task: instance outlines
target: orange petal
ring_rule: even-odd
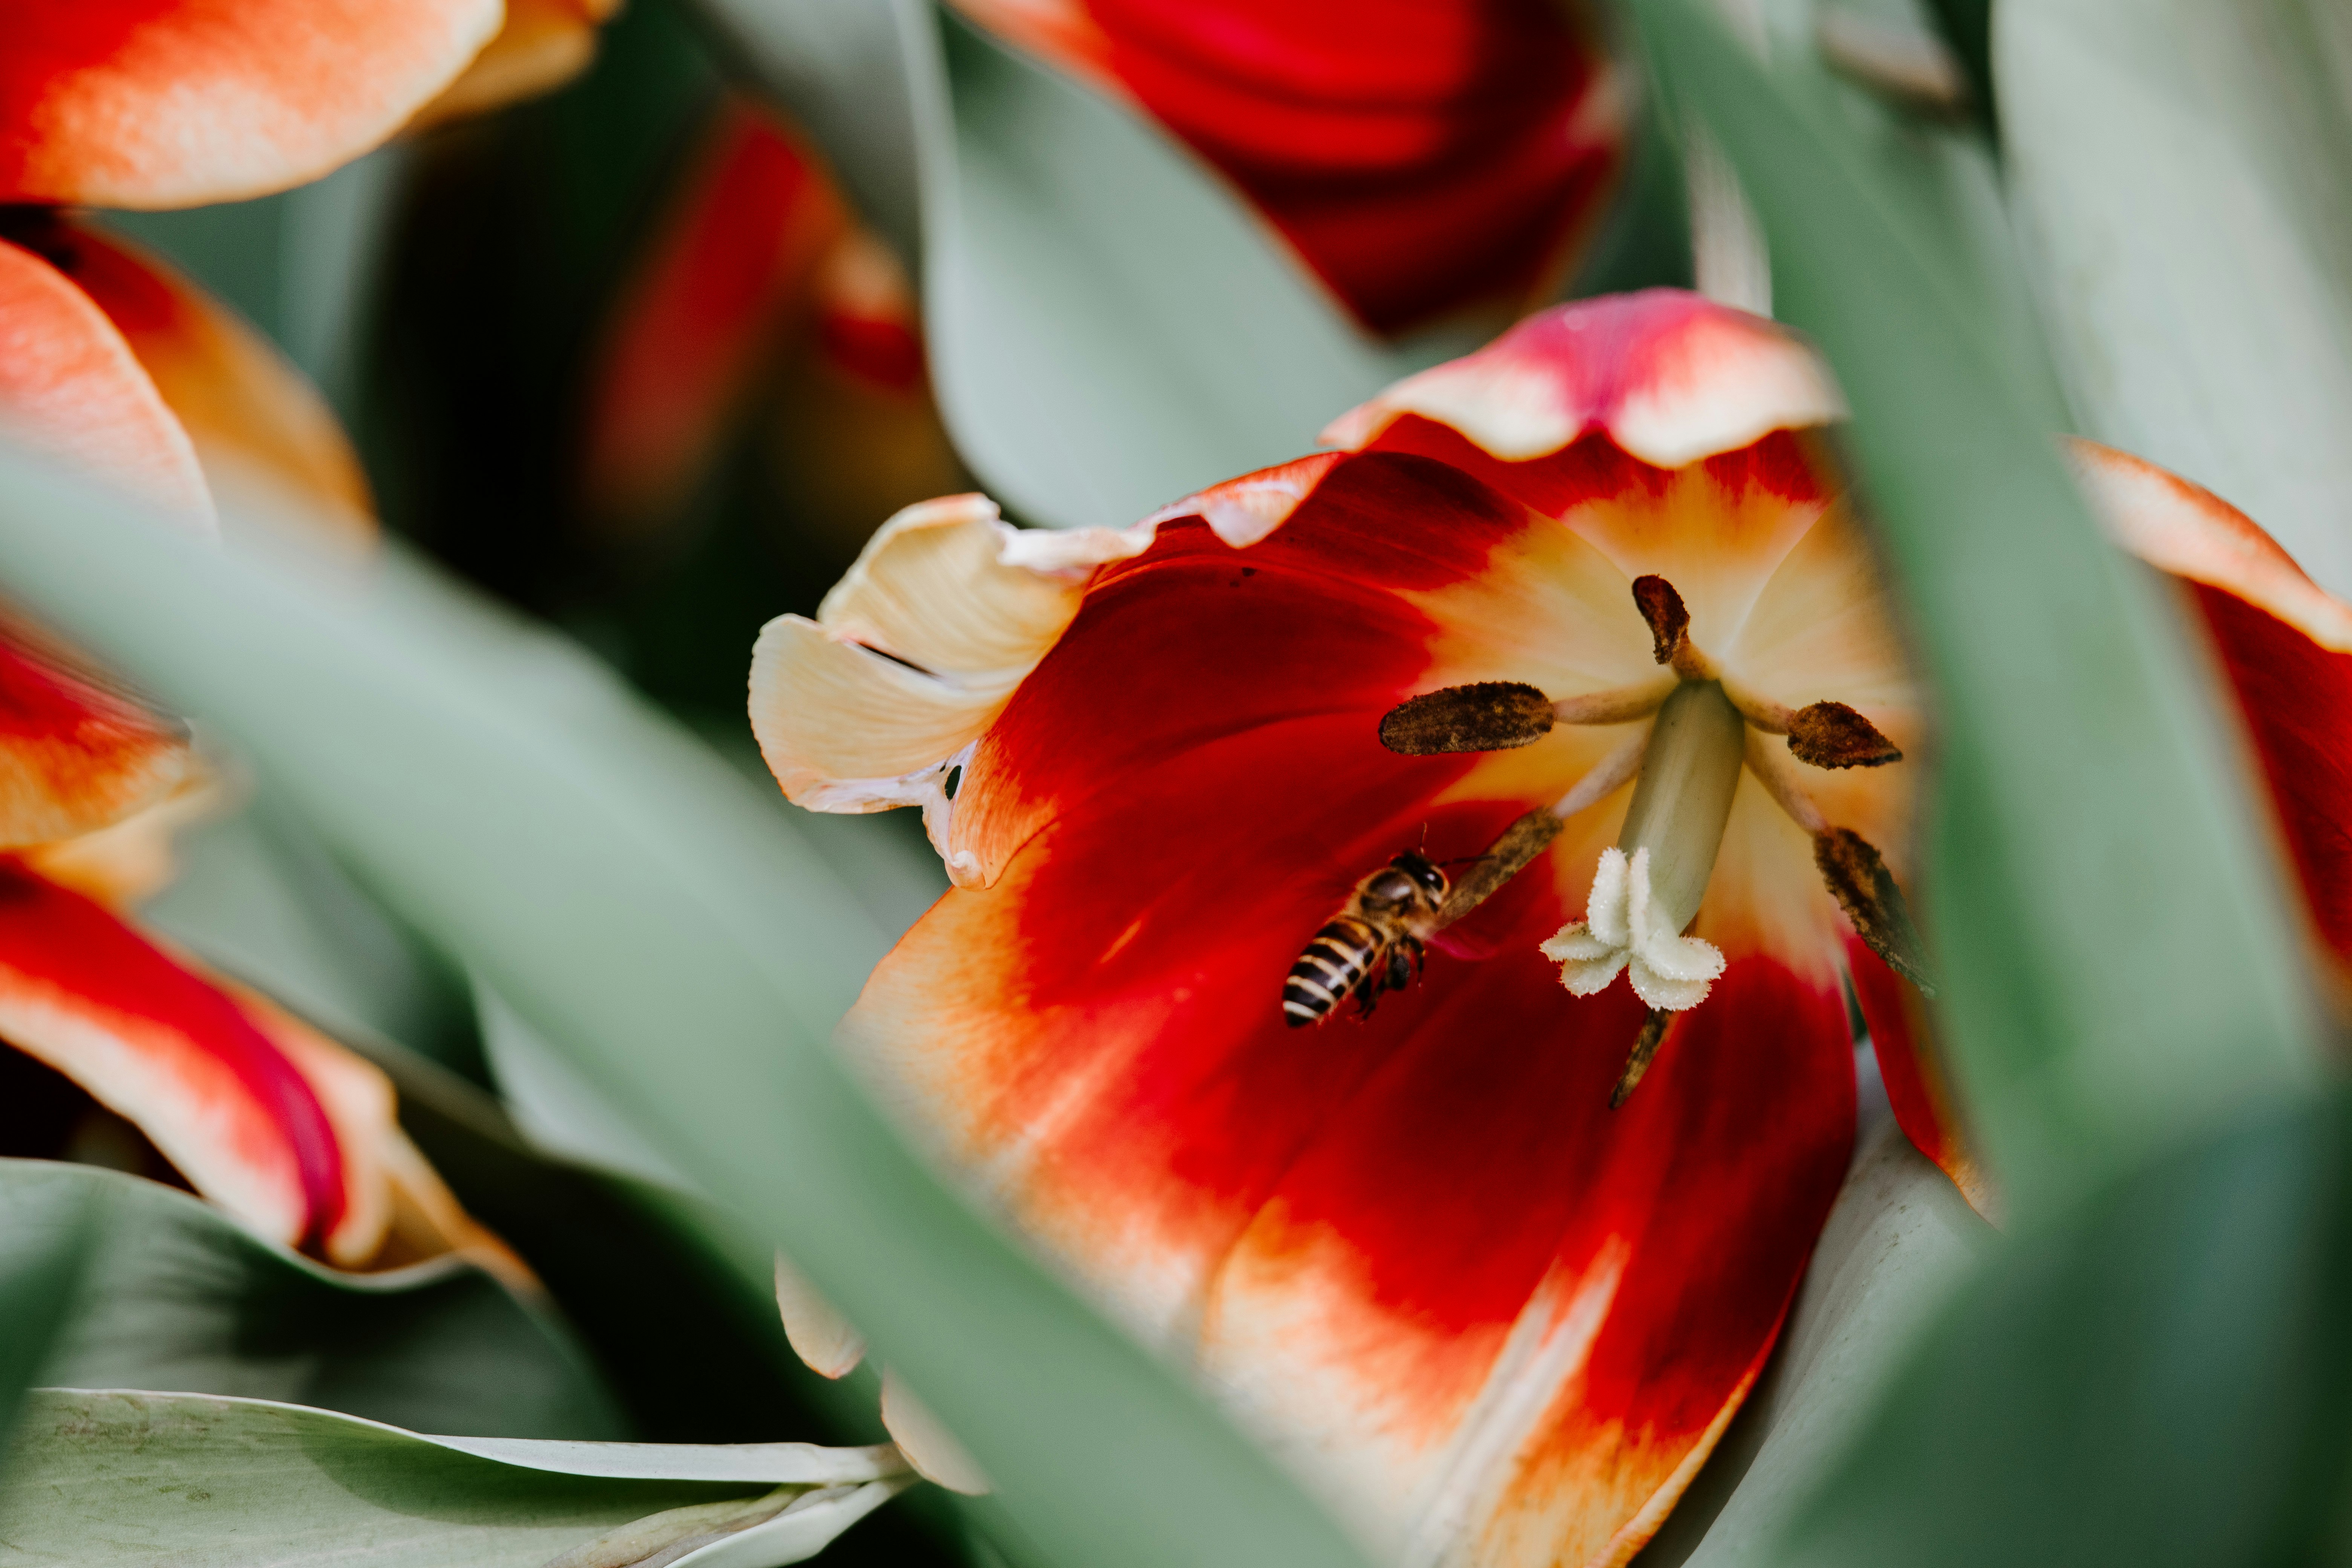
[[[671,208],[656,225],[652,245],[622,292],[593,374],[586,436],[585,489],[596,508],[622,520],[663,514],[691,490],[786,321],[807,307],[814,270],[843,231],[846,215],[828,182],[782,125],[747,100],[736,96],[721,104]]]
[[[504,22],[498,33],[454,82],[414,117],[408,129],[417,130],[549,91],[583,72],[595,58],[598,26],[617,11],[620,0],[507,0]]]
[[[369,487],[352,447],[320,394],[265,337],[149,251],[80,222],[58,222],[52,254],[70,253],[73,279],[115,326],[190,437],[214,498],[226,511],[323,525],[343,539],[360,542],[373,538],[376,527]]]
[[[96,303],[68,276],[75,257],[62,252],[54,260],[0,237],[0,433],[94,473],[208,531],[212,529],[212,503],[194,446],[123,337]],[[37,247],[49,232],[45,223],[42,233],[26,237]]]
[[[1825,368],[1800,340],[1774,323],[1682,290],[1655,289],[1560,305],[1522,322],[1486,349],[1405,379],[1331,424],[1322,438],[1347,450],[1399,444],[1383,437],[1409,416],[1450,428],[1496,460],[1518,464],[1559,451],[1590,432],[1604,433],[1622,452],[1664,468],[1749,446],[1772,431],[1820,425],[1843,416],[1843,404]]]
[[[287,1246],[326,1244],[346,1226],[351,1194],[344,1152],[331,1115],[309,1079],[222,992],[196,976],[99,905],[10,864],[0,864],[0,1037],[68,1077],[99,1101],[133,1123],[202,1194],[260,1235]]]
[[[500,26],[500,0],[19,0],[9,7],[6,47],[0,50],[0,202],[81,203],[136,209],[191,205],[257,195],[311,180],[383,141],[456,78]]]
[[[185,732],[132,700],[82,673],[59,653],[0,627],[0,849],[48,844],[107,827],[171,796],[191,775]]]

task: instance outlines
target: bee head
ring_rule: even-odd
[[[1391,864],[1432,896],[1441,898],[1449,890],[1449,880],[1444,872],[1434,863],[1417,852],[1407,851],[1395,857]]]

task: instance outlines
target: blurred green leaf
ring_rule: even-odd
[[[0,1160],[0,1231],[14,1247],[64,1246],[101,1201],[107,1223],[89,1251],[82,1289],[39,1365],[40,1381],[85,1386],[163,1389],[289,1400],[446,1433],[606,1439],[625,1435],[622,1419],[566,1330],[472,1265],[451,1258],[370,1276],[336,1272],[250,1236],[204,1202],[154,1182],[88,1167],[45,1161]]]
[[[102,1216],[92,1195],[85,1194],[45,1216],[47,1224],[0,1224],[0,1455],[4,1453],[16,1426],[21,1400],[51,1354],[84,1279]]]
[[[972,1451],[1011,1516],[1055,1563],[1332,1568],[1358,1560],[1328,1521],[1195,1394],[994,1236],[904,1151],[822,1043],[883,943],[856,901],[741,777],[645,708],[575,648],[494,616],[394,555],[362,581],[324,571],[265,571],[173,535],[125,500],[31,458],[0,452],[0,572],[15,592],[176,702],[234,734],[383,897],[471,963],[548,1039],[579,1050],[581,1065],[688,1176],[767,1228]]]
[[[2166,616],[2146,574],[2102,540],[2044,428],[2032,416],[2032,377],[1882,183],[1834,112],[1769,78],[1696,0],[1652,0],[1637,11],[1667,84],[1718,132],[1769,230],[1781,311],[1819,341],[1854,408],[1845,436],[1908,611],[1938,719],[1922,901],[1943,971],[1942,1008],[1966,1111],[2020,1213],[2235,1108],[2305,1088],[2316,1079],[2318,1028],[2277,868],[2229,770],[2234,756],[2198,693],[2189,638]]]
[[[540,1568],[551,1559],[646,1514],[755,1493],[781,1479],[827,1485],[856,1473],[847,1488],[807,1494],[814,1504],[861,1502],[824,1512],[803,1550],[739,1556],[688,1554],[709,1567],[764,1568],[805,1558],[902,1483],[865,1480],[858,1450],[746,1453],[639,1445],[519,1444],[436,1438],[299,1405],[202,1395],[45,1389],[27,1397],[26,1417],[0,1489],[0,1565],[70,1562],[84,1568],[249,1568],[254,1563],[403,1568]]]
[[[1969,82],[1977,116],[1983,126],[1990,130],[1998,124],[2000,106],[1991,58],[1993,0],[1928,0],[1928,6]]]
[[[1845,1454],[1857,1410],[1885,1384],[1950,1289],[1993,1245],[1995,1234],[1882,1110],[1823,1230],[1769,1368],[1662,1530],[1636,1561],[1640,1568],[1766,1568],[1781,1527]]]
[[[1816,1568],[1904,1563],[1908,1568],[1976,1568],[1991,1563],[2079,1568],[2214,1568],[2343,1561],[2352,1542],[2344,1489],[2352,1447],[2352,1105],[2341,1093],[2169,1153],[2063,1217],[2013,1238],[1942,1312],[1927,1347],[1903,1368],[1884,1407],[1853,1436],[1827,1491],[1806,1508],[1777,1562]]]
[[[2036,0],[2004,8],[1996,37],[2008,172],[2065,380],[2084,432],[2176,470],[2244,509],[2332,591],[2352,593],[2352,12],[2310,0]]]

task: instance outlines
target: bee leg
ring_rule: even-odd
[[[1418,939],[1412,939],[1410,943],[1414,962],[1414,975],[1419,977],[1425,973],[1426,953],[1426,946]]]
[[[1408,987],[1415,971],[1403,947],[1400,946],[1391,952],[1389,958],[1385,981],[1387,989],[1402,992]]]
[[[1380,986],[1372,983],[1372,976],[1367,975],[1360,983],[1355,994],[1360,1008],[1358,1015],[1359,1021],[1369,1019],[1375,1011]]]

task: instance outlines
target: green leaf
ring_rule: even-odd
[[[2032,376],[1872,169],[1836,115],[1769,78],[1696,0],[1653,0],[1637,11],[1668,85],[1717,132],[1769,231],[1781,311],[1820,342],[1854,408],[1845,437],[1900,589],[1939,719],[1923,889],[1961,1098],[2020,1213],[2233,1109],[2297,1090],[2316,1079],[2318,1026],[2273,859],[2230,769],[2233,756],[2196,688],[2190,640],[2165,613],[2147,575],[2102,540],[2034,409]]]
[[[2343,502],[2352,485],[2352,88],[2342,69],[2352,32],[2342,7],[2306,0],[2039,0],[2003,8],[1994,39],[2011,184],[2066,384],[2085,433],[2177,470],[2244,509],[2332,591],[2352,593],[2352,530]]]
[[[1777,1562],[1812,1568],[1901,1563],[1907,1568],[1976,1568],[1988,1563],[2095,1568],[2210,1568],[2342,1561],[2348,1542],[2343,1483],[2352,1449],[2352,1105],[2341,1092],[2170,1152],[2063,1217],[2013,1238],[1943,1310],[1926,1346],[1901,1369],[1884,1407],[1854,1435],[1826,1491],[1804,1510]]]
[[[0,1447],[5,1447],[16,1425],[22,1397],[51,1353],[86,1278],[89,1259],[100,1222],[100,1212],[91,1194],[84,1194],[46,1216],[47,1223],[32,1225],[0,1224]]]
[[[267,571],[174,536],[123,500],[32,459],[0,452],[0,572],[14,592],[175,702],[231,733],[393,907],[474,964],[546,1039],[580,1052],[580,1065],[689,1178],[767,1231],[921,1394],[995,1481],[1008,1516],[1055,1563],[1322,1568],[1357,1562],[1332,1523],[1195,1394],[997,1237],[903,1149],[823,1044],[881,943],[854,899],[741,777],[632,699],[577,649],[497,617],[393,555],[362,581],[331,570]]]
[[[1845,1454],[1858,1407],[1892,1375],[1929,1317],[1994,1243],[1995,1234],[1966,1204],[1945,1174],[1919,1154],[1883,1109],[1875,1131],[1867,1136],[1819,1242],[1769,1368],[1664,1527],[1638,1559],[1640,1568],[1765,1568],[1780,1529]]]
[[[765,1444],[749,1451],[685,1446],[529,1444],[439,1438],[299,1405],[205,1395],[45,1389],[32,1394],[0,1490],[0,1565],[70,1562],[83,1568],[143,1568],[166,1560],[176,1568],[248,1568],[255,1563],[384,1568],[532,1568],[646,1515],[713,1502],[785,1481],[807,1487],[796,1532],[768,1532],[764,1551],[687,1555],[699,1568],[768,1568],[808,1556],[906,1482],[891,1451],[887,1465],[870,1452]]]
[[[292,1400],[404,1425],[488,1436],[606,1437],[622,1435],[620,1417],[571,1336],[537,1304],[526,1304],[473,1265],[451,1258],[374,1275],[341,1274],[250,1236],[204,1202],[157,1183],[83,1166],[43,1161],[0,1160],[0,1232],[13,1247],[65,1246],[94,1207],[102,1207],[107,1221],[89,1248],[80,1293],[40,1363],[40,1381],[89,1386],[164,1389]]]
[[[932,0],[782,6],[772,0],[706,0],[725,28],[752,43],[751,60],[785,104],[806,118],[858,194],[907,247],[915,223],[899,215],[909,169],[920,174],[919,249],[933,384],[960,450],[995,497],[1026,520],[1055,526],[1121,525],[1205,485],[1311,450],[1322,425],[1402,374],[1474,346],[1457,333],[1391,348],[1364,334],[1212,169],[1142,116],[1009,47]]]

